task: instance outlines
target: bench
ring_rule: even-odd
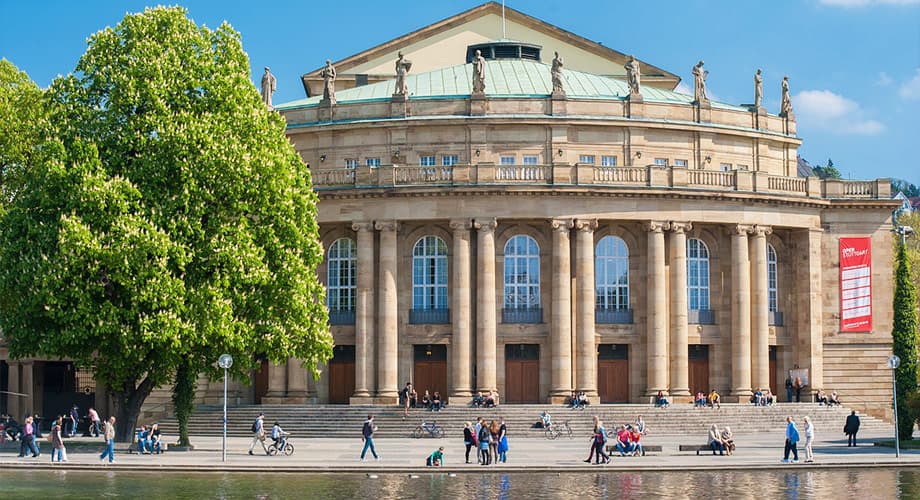
[[[683,444],[679,445],[679,451],[683,452],[686,451],[695,451],[697,456],[702,452],[711,452],[712,450],[709,444],[708,444],[696,445],[691,445]]]
[[[654,453],[662,453],[662,445],[648,445],[642,444],[642,451],[641,455],[644,456],[649,452]],[[607,444],[606,447],[606,453],[611,456],[618,456],[619,454],[615,444]]]

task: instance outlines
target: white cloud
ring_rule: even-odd
[[[899,94],[902,98],[912,100],[920,100],[920,68],[917,69],[913,77],[902,85],[899,89]]]
[[[823,5],[835,7],[853,8],[870,6],[887,5],[893,5],[897,6],[902,5],[920,5],[920,0],[818,0],[818,3]]]
[[[795,112],[799,122],[805,126],[810,126],[839,134],[876,135],[886,130],[884,124],[876,120],[866,118],[865,113],[858,103],[828,90],[804,90],[792,97]]]
[[[877,86],[886,87],[893,83],[893,79],[884,71],[879,73],[878,77],[875,83]]]

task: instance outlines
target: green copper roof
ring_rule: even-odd
[[[518,59],[499,59],[486,62],[486,95],[493,97],[526,97],[545,98],[552,93],[551,66],[540,62]],[[406,76],[406,82],[411,99],[429,99],[463,97],[472,94],[472,64],[464,64]],[[624,99],[628,94],[628,85],[622,80],[573,70],[563,69],[565,95],[571,99]],[[336,101],[340,104],[389,99],[395,91],[395,79],[336,92]],[[693,97],[681,93],[645,86],[640,89],[644,99],[649,102],[665,102],[687,104],[692,103]],[[276,105],[276,109],[282,110],[319,105],[320,95]],[[714,108],[742,110],[747,108],[711,101]]]

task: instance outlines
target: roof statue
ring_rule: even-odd
[[[269,110],[273,109],[272,102],[272,96],[276,89],[276,77],[270,73],[270,68],[266,66],[264,69],[264,73],[261,80],[261,95],[263,102]]]
[[[629,86],[631,96],[634,95],[638,96],[641,95],[640,90],[640,84],[641,76],[639,63],[633,55],[630,55],[627,62],[624,66],[627,74],[627,82]]]
[[[555,52],[555,56],[552,62],[551,76],[552,78],[553,93],[565,93],[563,82],[563,76],[562,71],[564,63],[563,59],[558,52]]]
[[[780,116],[789,117],[792,115],[792,104],[790,95],[789,88],[788,76],[784,76],[782,83],[781,105],[780,108]]]
[[[477,49],[476,55],[473,61],[473,78],[472,83],[473,89],[473,93],[484,93],[485,89],[485,58],[481,55],[481,51]]]
[[[324,81],[323,101],[327,102],[330,104],[335,104],[335,87],[336,71],[330,60],[326,59],[326,65],[321,73]]]
[[[709,101],[706,92],[706,81],[709,72],[703,68],[704,62],[705,61],[701,60],[692,68],[692,73],[694,77],[694,100],[700,102]]]
[[[395,95],[408,95],[408,91],[406,81],[406,76],[410,70],[412,65],[412,62],[404,57],[403,53],[400,51],[398,54],[398,58],[395,64],[396,74]]]
[[[762,73],[762,69],[757,69],[754,78],[754,108],[760,108],[762,104],[763,89],[762,86],[763,80]]]

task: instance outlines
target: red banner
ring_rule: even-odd
[[[840,302],[841,332],[870,332],[872,328],[871,279],[871,241],[869,237],[840,238]]]

